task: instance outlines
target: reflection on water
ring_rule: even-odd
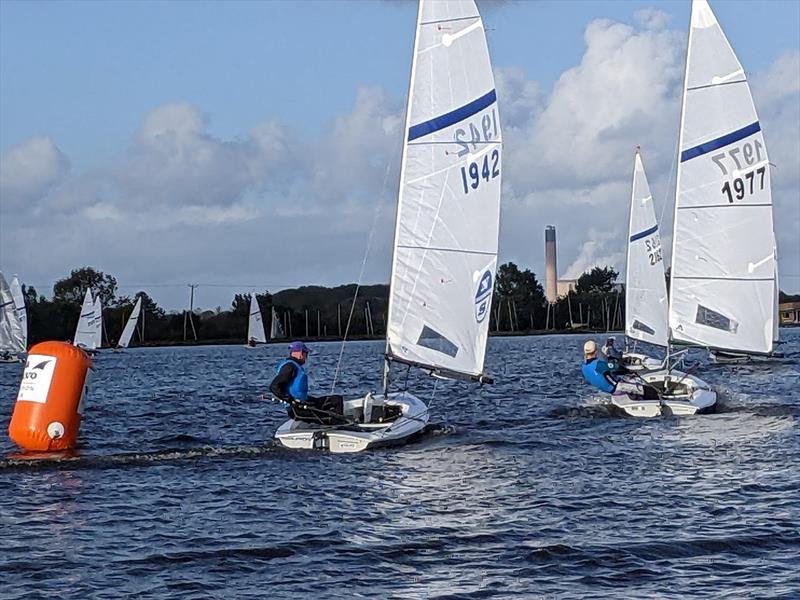
[[[723,367],[707,363],[704,353],[693,351],[689,359],[703,363],[695,372],[721,390],[717,414],[640,421],[614,417],[581,381],[578,363],[583,336],[491,339],[487,365],[498,383],[481,387],[409,374],[408,385],[432,406],[432,426],[412,445],[351,456],[290,452],[275,446],[270,437],[284,416],[273,404],[260,399],[283,351],[283,346],[138,349],[98,357],[93,392],[85,407],[79,447],[76,452],[43,458],[19,454],[7,439],[0,441],[0,597],[31,598],[30,581],[44,597],[210,598],[335,598],[536,597],[645,597],[791,596],[796,590],[800,482],[798,429],[800,368],[796,360],[767,365]],[[382,343],[364,342],[346,346],[339,392],[356,395],[379,387]],[[338,356],[337,344],[317,344],[308,369],[318,392],[327,394]],[[0,369],[0,398],[9,417],[19,378],[18,368]],[[788,352],[800,350],[800,335],[785,331]]]

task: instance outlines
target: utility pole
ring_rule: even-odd
[[[308,309],[304,309],[305,319],[305,337],[308,338],[309,336],[309,328],[308,313]]]
[[[338,333],[338,337],[341,338],[342,337],[341,324],[341,307],[340,303],[337,302],[337,315]]]
[[[183,332],[183,341],[185,342],[187,339],[187,317],[192,329],[194,340],[197,341],[197,336],[195,326],[193,320],[194,292],[196,287],[198,287],[198,284],[189,284],[190,292],[190,305],[188,315],[186,312],[185,314]]]
[[[321,326],[320,311],[321,310],[317,309],[317,337],[320,338],[321,336]]]

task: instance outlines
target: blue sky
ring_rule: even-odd
[[[129,2],[22,2],[0,1],[0,154],[5,155],[35,136],[47,137],[64,157],[63,176],[72,187],[105,188],[109,183],[92,179],[95,173],[125,170],[146,116],[164,105],[192,106],[203,121],[202,134],[224,147],[250,138],[254,127],[266,121],[281,124],[283,135],[301,140],[304,153],[329,145],[338,120],[353,114],[364,103],[378,103],[384,112],[400,111],[407,85],[416,3],[411,1]],[[586,27],[599,18],[625,24],[644,35],[648,29],[664,30],[675,40],[685,38],[690,3],[683,1],[516,1],[479,3],[485,20],[494,69],[512,71],[538,90],[530,102],[545,106],[560,76],[579,65],[586,51]],[[358,268],[332,270],[324,268],[325,252],[289,272],[259,272],[258,266],[232,267],[238,254],[208,253],[187,243],[173,251],[178,258],[174,270],[152,262],[132,269],[129,256],[107,256],[96,247],[70,253],[68,260],[97,265],[117,275],[123,285],[199,280],[226,283],[251,282],[273,288],[280,283],[334,283],[357,278]],[[800,53],[800,2],[793,0],[755,2],[719,0],[711,4],[748,74],[774,73],[776,61]],[[522,228],[504,227],[500,259],[513,259],[540,272],[543,220],[560,221],[556,212],[530,210],[525,216],[533,239],[526,242]],[[8,234],[0,242],[0,264],[5,271],[32,272],[33,282],[45,287],[77,264],[49,260],[49,269],[31,269]],[[580,236],[565,233],[566,215],[559,224],[561,274],[578,259]],[[798,98],[796,92],[782,92],[781,105],[774,108],[776,122],[791,135]],[[348,264],[361,255],[370,219],[348,233],[359,238],[336,259]],[[368,278],[380,282],[388,278],[387,243],[379,244]],[[669,164],[659,157],[650,178],[657,196],[667,196]],[[800,292],[800,259],[782,262],[786,290]],[[208,287],[204,305],[226,305],[235,290]],[[800,249],[791,238],[800,219],[793,214],[779,237],[792,255]],[[784,192],[783,206],[800,214],[797,185],[791,183]],[[182,302],[183,293],[162,290],[160,299],[171,308]],[[641,10],[662,12],[655,25],[645,25]],[[245,224],[235,237],[258,235]],[[791,78],[795,63],[789,60],[781,76]],[[296,221],[298,231],[306,230],[313,218]],[[202,267],[186,272],[192,255]],[[173,250],[159,242],[153,245],[169,256]],[[377,95],[369,101],[361,92],[366,87]],[[325,228],[313,229],[315,240],[325,236]],[[796,159],[789,139],[787,161]],[[215,236],[207,226],[195,235]],[[595,194],[584,181],[580,192]],[[675,143],[664,133],[663,147]],[[607,237],[598,225],[598,241]],[[269,202],[281,203],[280,193]],[[252,189],[239,195],[252,198]],[[114,192],[125,203],[124,192]]]

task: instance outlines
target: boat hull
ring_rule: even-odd
[[[283,446],[290,449],[307,450],[321,450],[333,453],[354,453],[381,446],[404,444],[422,432],[430,419],[426,404],[409,392],[389,393],[387,398],[371,398],[375,405],[382,403],[385,407],[395,407],[401,409],[401,415],[394,420],[383,423],[372,423],[354,422],[363,420],[365,401],[365,397],[344,401],[344,415],[355,423],[337,426],[324,425],[291,419],[282,424],[275,434],[275,439]]]
[[[650,385],[660,390],[662,397],[658,399],[650,400],[627,394],[613,394],[611,400],[611,405],[622,414],[629,416],[647,418],[662,416],[685,416],[712,411],[717,402],[717,394],[708,384],[696,377],[677,371],[660,370],[646,373],[640,376],[644,380]],[[662,392],[669,377],[671,391],[667,393]],[[678,390],[672,389],[677,384]]]

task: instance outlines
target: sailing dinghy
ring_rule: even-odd
[[[255,347],[259,343],[266,343],[266,339],[262,316],[255,293],[251,295],[249,314],[247,341],[246,347]]]
[[[290,419],[278,429],[275,438],[288,448],[325,449],[334,452],[356,452],[377,446],[401,443],[420,433],[429,421],[429,409],[423,401],[407,390],[389,391],[392,363],[422,370],[437,377],[489,382],[483,371],[497,254],[501,184],[501,136],[494,81],[481,17],[473,0],[421,0],[419,4],[406,115],[390,285],[390,294],[382,394],[369,393],[364,397],[344,401],[344,423],[333,425]]]
[[[141,311],[141,295],[137,300],[129,317],[124,328],[117,345],[114,351],[118,352],[128,347],[138,324]]]
[[[627,252],[625,297],[626,305],[626,321],[625,325],[626,345],[622,362],[623,366],[631,371],[655,370],[663,367],[662,361],[635,350],[628,350],[629,339],[666,348],[668,341],[667,302],[668,298],[663,263],[661,243],[652,197],[638,147],[635,154],[629,221],[629,235]]]
[[[284,337],[283,329],[279,320],[276,310],[273,305],[271,312],[270,340],[276,340]]]
[[[26,336],[19,315],[12,291],[1,272],[0,275],[0,363],[16,363],[21,362],[20,355],[26,352]]]
[[[96,347],[95,312],[95,305],[90,290],[87,288],[84,298],[75,334],[73,340],[75,346],[87,351],[93,351]]]

